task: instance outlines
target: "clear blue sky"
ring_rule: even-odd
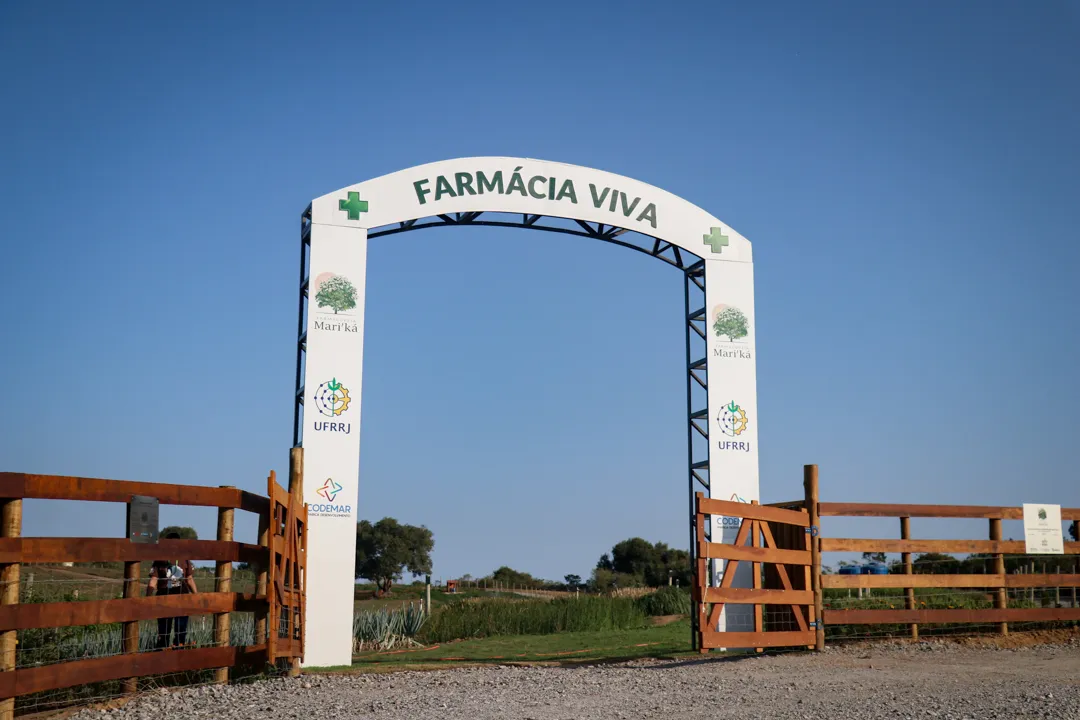
[[[0,465],[5,470],[264,488],[267,470],[285,471],[291,437],[299,215],[310,199],[343,186],[424,162],[469,155],[527,156],[597,167],[655,184],[706,208],[749,238],[755,247],[762,496],[766,502],[799,497],[803,463],[820,463],[825,500],[1080,505],[1077,459],[1080,155],[1080,2],[1037,3],[640,3],[382,3],[291,4],[3,3],[0,10],[0,202],[6,223],[0,272],[3,341]],[[645,256],[585,239],[481,228],[398,235],[371,243],[360,489],[360,516],[426,524],[436,533],[435,575],[483,574],[504,563],[549,578],[587,573],[601,553],[632,534],[684,547],[687,541],[681,277],[675,270]],[[27,509],[27,532],[43,536],[122,533],[121,509],[36,503]],[[164,517],[213,533],[213,512],[167,509]],[[915,523],[925,538],[955,530]]]

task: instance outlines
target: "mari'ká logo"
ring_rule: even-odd
[[[319,385],[314,397],[318,411],[323,415],[330,417],[340,416],[348,408],[350,401],[348,389],[334,378]]]
[[[732,401],[729,404],[723,407],[717,418],[721,431],[726,435],[733,437],[740,435],[746,430],[748,423],[748,419],[743,408]]]
[[[729,305],[719,305],[713,311],[712,315],[713,323],[712,328],[717,338],[726,337],[728,342],[737,342],[747,337],[749,333],[749,322],[742,310],[737,307]]]
[[[336,483],[332,478],[327,478],[325,484],[317,490],[317,493],[331,503],[333,503],[337,494],[341,492],[343,488],[340,484]]]
[[[1047,513],[1045,509],[1043,508],[1039,508],[1038,513],[1038,518],[1041,520],[1046,520],[1047,518]]]

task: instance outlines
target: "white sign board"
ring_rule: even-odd
[[[476,157],[443,161],[400,171],[335,191],[312,201],[309,272],[306,281],[306,358],[302,368],[303,400],[304,494],[309,510],[305,666],[347,665],[351,662],[353,577],[358,497],[359,442],[366,258],[368,229],[407,224],[422,218],[477,212],[490,212],[575,219],[642,233],[704,258],[708,332],[707,355],[710,496],[746,502],[758,500],[757,418],[752,253],[748,240],[704,210],[675,195],[639,181],[590,168],[523,158]],[[730,618],[752,608],[726,606],[718,629],[739,630],[753,618],[748,613],[733,627]],[[750,563],[743,563],[734,581],[737,587],[750,587]],[[711,539],[732,541],[732,529],[721,520]],[[409,235],[391,235],[384,242],[413,242]],[[381,510],[369,507],[363,514],[377,518]]]
[[[1023,506],[1026,549],[1026,554],[1064,554],[1064,543],[1061,522],[1061,505],[1025,504]]]

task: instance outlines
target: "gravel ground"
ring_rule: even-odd
[[[490,718],[551,719],[622,718],[698,718],[843,719],[875,720],[881,718],[1049,718],[1074,720],[1080,718],[1080,640],[1063,644],[1009,649],[966,647],[950,643],[888,644],[830,649],[820,655],[798,654],[735,659],[709,658],[678,661],[640,661],[626,664],[585,667],[488,667],[385,674],[313,675],[227,687],[217,686],[149,694],[112,710],[84,710],[74,716],[79,720],[152,720],[175,718],[330,720],[340,718],[486,720]]]

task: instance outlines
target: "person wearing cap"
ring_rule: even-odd
[[[154,561],[151,568],[149,581],[146,592],[147,596],[198,593],[194,578],[194,567],[191,561],[186,559]],[[181,647],[187,645],[187,636],[188,616],[175,617],[158,619],[157,649],[165,649],[170,647],[169,638],[173,634],[172,647]],[[162,535],[162,539],[180,539],[180,534],[175,531],[170,531]]]

